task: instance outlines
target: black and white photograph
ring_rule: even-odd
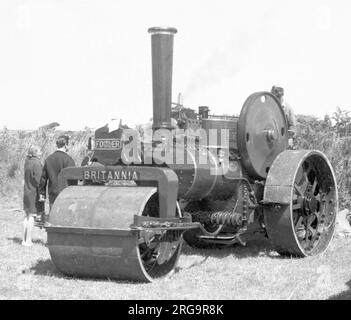
[[[220,317],[236,313],[225,302],[236,300],[351,300],[351,81],[351,2],[344,0],[217,0],[172,0],[1,0],[0,8],[0,300],[110,300],[124,302],[122,315],[143,317],[202,316]]]

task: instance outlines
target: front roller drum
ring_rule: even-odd
[[[67,275],[72,276],[115,279],[148,282],[167,275],[175,268],[181,251],[182,237],[169,234],[173,231],[134,230],[130,227],[133,223],[134,215],[159,217],[157,188],[151,187],[121,187],[89,186],[71,186],[62,191],[52,207],[49,223],[46,228],[48,239],[48,246],[52,260],[58,270]],[[178,207],[175,216],[180,215],[180,211]]]
[[[332,167],[327,158],[322,152],[313,150],[288,150],[279,154],[270,169],[267,177],[264,194],[264,215],[266,228],[268,235],[276,249],[281,255],[300,256],[300,257],[316,255],[326,250],[332,238],[335,229],[336,215],[338,211],[338,203],[337,184]]]

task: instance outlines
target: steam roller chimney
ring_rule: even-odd
[[[153,27],[147,30],[151,35],[152,57],[152,72],[153,94],[153,130],[162,129],[173,129],[171,122],[172,79],[173,51],[173,38],[175,33],[177,33],[177,29],[170,27]]]

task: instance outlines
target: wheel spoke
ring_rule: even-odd
[[[297,191],[300,196],[304,196],[304,192],[306,188],[303,188],[303,186],[300,186],[295,183],[295,186],[294,187],[296,191]]]
[[[313,213],[316,218],[317,218],[319,224],[320,218],[321,213],[317,211],[316,211]]]
[[[298,202],[292,205],[292,209],[295,210],[302,209],[302,207],[300,203]]]
[[[304,177],[303,174],[303,170],[302,166],[300,166],[297,172],[295,180],[297,183],[298,181],[300,185],[301,183],[302,182]]]
[[[297,187],[299,187],[299,192],[302,192],[300,193],[302,197],[303,196],[304,196],[309,183],[310,182],[306,181],[301,185]]]
[[[305,192],[309,183],[308,176],[307,172],[304,169],[302,164],[298,170],[298,172],[296,176],[294,185],[295,189],[301,197],[305,195]]]
[[[318,219],[316,215],[314,214],[310,215],[307,219],[307,223],[306,224],[309,229],[312,228],[312,223],[317,219]]]
[[[308,230],[310,233],[310,235],[311,233],[313,238],[316,233],[316,229],[312,228],[314,227],[308,226]]]
[[[316,217],[312,215],[307,218],[306,219],[306,234],[303,245],[306,250],[311,250],[314,246],[315,241],[315,237],[317,233],[316,229],[312,227],[312,224],[316,218]]]
[[[312,187],[311,193],[314,195],[318,182],[317,181],[317,177],[315,177]]]
[[[304,182],[308,183],[309,182],[308,175],[308,174],[305,170],[304,175],[304,179],[305,181]]]
[[[298,238],[299,238],[301,242],[305,237],[306,234],[305,229],[305,225],[304,227],[303,222],[304,218],[301,216],[300,215],[297,219],[297,221],[294,228]]]

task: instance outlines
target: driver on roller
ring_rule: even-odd
[[[271,92],[279,101],[282,107],[286,117],[288,125],[288,141],[289,149],[293,149],[294,145],[294,139],[296,132],[296,121],[294,113],[291,107],[288,103],[284,101],[284,90],[281,86],[274,85],[271,90]]]

